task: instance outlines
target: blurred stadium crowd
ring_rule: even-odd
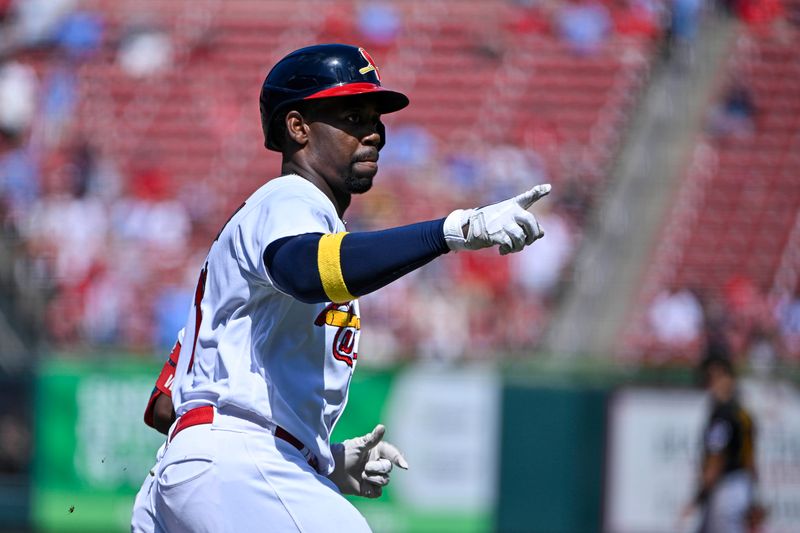
[[[771,358],[800,356],[798,171],[800,148],[800,55],[797,51],[800,2],[772,0],[728,0],[713,6],[701,0],[463,0],[376,2],[279,1],[215,0],[0,0],[0,216],[4,240],[13,243],[14,255],[0,259],[14,271],[19,302],[45,294],[38,327],[54,350],[120,349],[162,354],[184,322],[200,264],[214,235],[245,196],[279,170],[279,156],[263,150],[256,101],[267,67],[288,51],[310,43],[338,41],[364,45],[380,65],[385,83],[410,94],[411,108],[388,119],[388,140],[374,191],[354,202],[346,217],[350,231],[382,228],[446,215],[450,209],[497,200],[538,182],[552,182],[555,192],[540,210],[547,237],[530,251],[506,259],[493,253],[452,255],[362,300],[369,333],[364,336],[364,360],[376,362],[412,358],[477,358],[536,349],[569,282],[572,261],[587,229],[588,217],[605,188],[628,123],[652,68],[677,55],[689,55],[703,18],[713,9],[743,20],[722,90],[708,108],[707,125],[678,192],[689,223],[678,235],[666,233],[656,247],[637,310],[619,351],[640,361],[691,361],[706,349]]]

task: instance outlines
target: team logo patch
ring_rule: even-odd
[[[358,356],[355,349],[357,336],[360,329],[360,319],[354,312],[354,307],[352,303],[339,304],[331,303],[323,309],[314,322],[316,326],[329,326],[337,328],[332,345],[332,354],[334,358],[345,363],[351,367]]]
[[[359,71],[363,76],[370,72],[374,71],[379,82],[381,79],[380,74],[376,64],[368,52],[363,48],[359,48],[359,51],[364,59],[367,61],[368,65],[359,69]]]

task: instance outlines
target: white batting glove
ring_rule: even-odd
[[[499,245],[499,251],[501,255],[518,252],[544,235],[534,215],[527,211],[532,204],[549,193],[552,188],[548,183],[535,187],[513,198],[480,208],[454,211],[446,219],[444,225],[445,240],[452,251],[475,250]]]
[[[404,457],[396,447],[389,443],[382,441],[386,428],[380,423],[369,434],[359,437],[332,444],[331,448],[335,462],[334,471],[328,476],[337,486],[343,494],[350,494],[363,496],[369,498],[378,498],[382,493],[382,487],[389,483],[389,476],[394,464],[403,469],[407,469],[408,465]]]

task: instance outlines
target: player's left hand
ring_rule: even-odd
[[[408,469],[408,464],[399,450],[391,444],[382,440],[385,433],[385,427],[380,423],[369,434],[333,444],[331,447],[335,462],[334,471],[328,476],[337,486],[343,494],[350,494],[363,496],[369,498],[378,498],[382,493],[382,487],[389,483],[389,476],[394,464],[403,469]]]
[[[676,531],[689,531],[690,527],[691,519],[697,511],[697,507],[694,502],[690,502],[683,507],[678,518],[677,519],[675,525]]]

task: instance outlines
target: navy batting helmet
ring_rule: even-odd
[[[407,106],[410,101],[404,94],[386,89],[381,86],[380,75],[374,61],[363,48],[341,44],[325,44],[310,46],[294,51],[279,61],[271,70],[263,83],[260,95],[261,122],[267,148],[276,151],[281,149],[275,135],[284,130],[277,121],[289,110],[288,105],[304,100],[357,95],[368,95],[376,101],[381,114],[397,111]]]

